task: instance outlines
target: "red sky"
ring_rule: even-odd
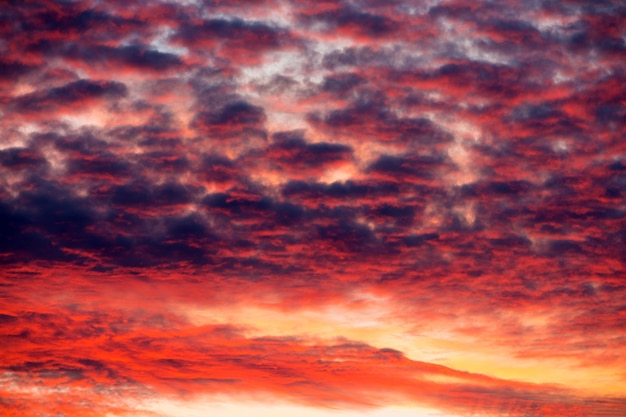
[[[626,93],[626,7],[618,1],[488,1],[314,0],[58,1],[9,1],[0,14],[0,416],[197,417],[201,416],[402,417],[440,416],[580,417],[626,415]]]

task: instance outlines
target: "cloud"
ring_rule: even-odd
[[[239,101],[231,104],[226,105],[216,112],[201,112],[197,114],[192,123],[192,127],[209,136],[219,139],[224,139],[244,133],[248,133],[260,135],[264,135],[263,124],[266,118],[263,108],[251,104],[243,101]]]
[[[444,413],[498,415],[624,415],[624,303],[626,152],[624,140],[623,6],[615,2],[466,3],[459,1],[436,3],[361,1],[272,2],[193,1],[183,2],[32,2],[12,5],[0,17],[0,129],[0,298],[0,344],[7,347],[0,369],[0,408],[4,414],[133,415],[142,401],[224,396],[238,401],[264,395],[317,410],[426,405]]]
[[[182,24],[173,36],[175,42],[191,47],[198,51],[204,50],[211,51],[221,58],[243,65],[254,65],[263,62],[263,56],[266,52],[297,47],[298,43],[297,38],[292,35],[289,30],[281,27],[263,22],[245,20],[238,18],[227,19],[223,18],[215,18],[192,24]]]
[[[97,45],[83,46],[74,44],[68,45],[62,53],[68,60],[73,60],[78,61],[77,65],[85,67],[87,71],[96,71],[100,74],[113,70],[122,71],[126,70],[139,71],[151,71],[157,73],[161,73],[173,70],[183,70],[183,61],[175,54],[162,52],[139,45],[132,45],[117,47],[112,47],[105,45]]]
[[[418,156],[408,155],[401,157],[382,155],[373,163],[368,167],[368,171],[375,175],[379,175],[384,178],[393,181],[401,178],[404,181],[432,179],[441,176],[436,172],[446,166],[445,161],[442,157]]]
[[[75,411],[123,409],[129,405],[122,400],[124,393],[132,391],[149,398],[152,393],[206,393],[239,396],[245,391],[287,396],[300,403],[318,406],[338,406],[342,404],[371,407],[388,401],[389,396],[446,408],[451,411],[478,411],[491,415],[504,412],[540,414],[550,412],[577,415],[615,415],[623,401],[618,398],[609,401],[580,397],[556,386],[528,384],[491,378],[483,375],[457,371],[443,366],[410,360],[394,349],[377,349],[362,343],[346,340],[323,343],[296,338],[246,337],[235,327],[219,325],[195,328],[168,314],[137,314],[132,321],[120,315],[108,316],[82,310],[84,322],[55,313],[33,314],[9,321],[13,326],[7,353],[13,364],[5,377],[29,387],[28,375],[34,376],[49,388],[41,394],[58,396],[55,403],[61,412]],[[71,400],[81,388],[91,388],[92,392],[82,404],[72,404]],[[112,402],[108,401],[96,392],[114,383]],[[53,337],[54,343],[48,343],[43,357],[28,345],[49,342]],[[80,351],[64,349],[64,342],[80,340]],[[25,409],[32,413],[45,404],[35,403]],[[22,390],[22,397],[15,400],[23,406],[29,396]]]
[[[386,36],[392,36],[397,28],[396,22],[385,16],[364,12],[357,9],[346,7],[339,8],[325,11],[315,14],[304,14],[299,18],[304,24],[320,31],[337,35],[345,35],[357,38],[361,37],[370,38],[378,38]]]
[[[113,81],[95,81],[83,79],[65,85],[31,93],[19,96],[14,99],[9,108],[15,113],[23,114],[44,113],[48,116],[54,114],[63,110],[68,111],[76,111],[87,106],[95,104],[100,100],[114,100],[123,97],[127,94],[127,89],[125,85],[121,83]]]

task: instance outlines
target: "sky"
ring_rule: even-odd
[[[538,0],[157,0],[5,1],[0,15],[0,415],[20,417],[493,417],[626,416],[626,7],[622,1]]]

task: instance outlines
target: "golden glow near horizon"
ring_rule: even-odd
[[[620,395],[626,388],[626,382],[618,369],[606,369],[603,365],[578,367],[579,358],[517,357],[514,345],[508,349],[494,345],[492,340],[479,340],[469,333],[465,338],[457,333],[431,329],[416,333],[414,324],[398,318],[388,300],[367,295],[368,302],[359,307],[331,306],[313,309],[305,309],[286,312],[279,307],[237,306],[231,310],[222,306],[216,309],[181,307],[175,310],[197,326],[229,323],[243,326],[245,335],[251,338],[268,336],[275,337],[295,336],[308,340],[318,340],[332,343],[339,336],[348,340],[355,340],[380,348],[389,348],[401,351],[408,359],[430,362],[473,373],[485,374],[504,379],[511,379],[540,384],[557,384],[595,394]],[[539,315],[535,320],[526,315],[525,320],[540,324],[546,320],[546,315]]]
[[[146,411],[153,411],[167,417],[204,417],[208,415],[215,417],[247,416],[252,417],[291,417],[295,416],[304,417],[461,417],[454,414],[445,414],[432,409],[412,406],[393,406],[370,410],[365,409],[353,410],[326,408],[316,408],[277,402],[271,399],[241,400],[229,398],[216,399],[212,398],[204,400],[200,399],[186,402],[163,400],[150,401],[150,404],[144,405]]]

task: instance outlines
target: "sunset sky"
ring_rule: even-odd
[[[95,0],[91,1],[15,0],[0,5],[0,415],[14,417],[563,417],[626,416],[626,3],[615,0],[426,0]]]

